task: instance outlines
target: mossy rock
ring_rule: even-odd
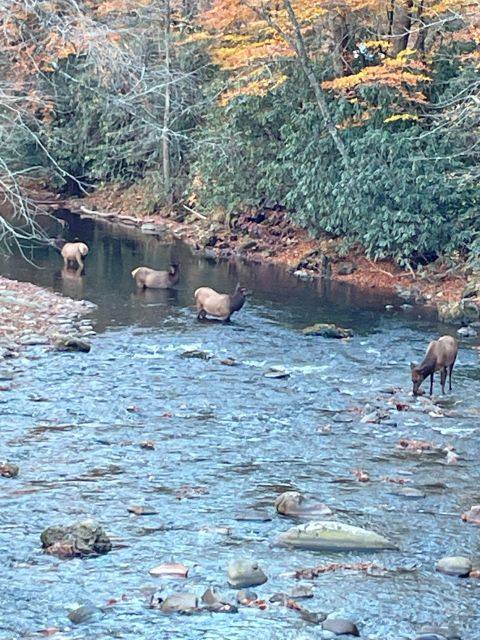
[[[88,353],[91,349],[91,344],[87,341],[83,339],[74,336],[56,335],[53,340],[53,346],[56,351],[74,351]]]
[[[309,336],[323,336],[321,337],[340,339],[344,338],[353,337],[353,332],[351,329],[343,328],[339,327],[334,324],[324,323],[317,323],[303,329],[303,334]]]
[[[440,322],[454,324],[459,324],[471,322],[479,319],[480,315],[480,309],[473,301],[469,301],[461,300],[462,301],[438,303],[437,306],[438,317]]]

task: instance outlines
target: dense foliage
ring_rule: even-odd
[[[187,201],[207,212],[219,207],[230,213],[275,203],[285,208],[292,220],[316,235],[325,233],[361,243],[372,257],[391,256],[403,263],[424,256],[463,254],[477,258],[480,250],[479,185],[479,18],[470,2],[447,0],[393,0],[387,12],[381,0],[248,2],[242,0],[180,1],[118,0],[106,3],[40,2],[34,4],[5,0],[2,25],[4,51],[1,55],[0,135],[4,145],[0,163],[5,181],[31,165],[47,168],[55,183],[77,191],[106,182],[144,183],[148,207]]]

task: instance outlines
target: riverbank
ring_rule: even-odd
[[[428,304],[461,300],[463,290],[471,278],[460,265],[453,267],[441,261],[419,268],[416,272],[404,270],[390,260],[375,261],[368,259],[359,247],[351,249],[341,257],[340,241],[333,239],[311,239],[305,231],[291,224],[281,210],[265,209],[228,218],[223,212],[215,212],[209,217],[188,209],[183,213],[150,214],[142,211],[142,195],[136,191],[110,187],[100,189],[84,198],[65,200],[63,206],[82,211],[86,215],[116,219],[126,224],[152,225],[152,230],[166,228],[196,249],[211,257],[228,258],[238,255],[248,260],[282,265],[302,278],[312,278],[325,276],[365,288],[399,292],[406,300]]]
[[[182,212],[172,211],[152,214],[144,210],[145,193],[138,187],[127,189],[110,185],[81,198],[66,198],[34,188],[29,192],[32,199],[48,207],[51,212],[63,208],[67,208],[82,215],[142,228],[146,233],[161,234],[168,231],[188,244],[196,251],[210,258],[226,259],[237,258],[259,263],[272,263],[286,268],[299,278],[308,279],[327,277],[333,280],[346,282],[360,288],[385,292],[386,296],[393,292],[401,296],[407,304],[421,304],[437,308],[440,321],[465,325],[480,319],[480,278],[462,263],[452,264],[440,259],[428,265],[420,265],[415,271],[401,268],[391,260],[370,260],[359,246],[342,252],[342,239],[322,238],[313,240],[306,231],[290,223],[283,211],[268,208],[227,216],[224,212],[216,211],[207,216],[186,206]],[[463,299],[468,287],[468,312]]]
[[[15,355],[26,346],[41,345],[53,345],[59,335],[77,336],[92,332],[91,322],[83,317],[90,312],[94,305],[86,301],[75,300],[27,282],[21,282],[0,276],[0,356],[7,357]]]

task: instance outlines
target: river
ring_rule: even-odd
[[[97,333],[90,354],[55,354],[34,346],[20,361],[12,389],[1,393],[2,420],[0,457],[21,465],[18,479],[1,478],[0,547],[4,569],[0,575],[0,640],[33,638],[40,629],[59,627],[58,639],[223,639],[308,640],[321,637],[319,628],[301,619],[297,612],[272,604],[264,611],[243,607],[238,614],[167,615],[146,606],[150,590],[164,596],[178,590],[195,592],[199,596],[212,584],[234,601],[235,593],[226,583],[226,567],[232,558],[257,559],[270,579],[255,591],[264,599],[279,591],[288,592],[298,583],[285,573],[325,563],[371,561],[393,570],[379,576],[356,572],[328,572],[309,582],[316,597],[302,603],[310,609],[353,619],[365,639],[396,640],[415,637],[424,624],[453,625],[464,638],[480,638],[479,583],[473,579],[452,578],[435,571],[436,562],[444,555],[467,555],[479,561],[479,529],[461,520],[461,514],[480,501],[480,474],[478,441],[480,374],[474,341],[463,341],[453,379],[454,391],[432,409],[425,398],[411,399],[409,362],[420,360],[430,339],[455,329],[437,325],[429,313],[401,308],[401,299],[326,281],[301,282],[280,268],[236,262],[215,262],[199,257],[179,241],[66,214],[67,236],[81,238],[91,246],[84,277],[64,272],[59,254],[45,248],[26,253],[33,263],[15,255],[0,258],[0,274],[93,301],[98,306],[92,315]],[[397,542],[399,551],[321,553],[275,547],[276,536],[296,522],[277,516],[273,504],[277,494],[292,488],[328,504],[339,521],[372,529]],[[38,536],[45,527],[77,520],[92,515],[118,540],[111,553],[98,558],[63,560],[43,554]],[[239,280],[254,293],[230,324],[196,322],[192,291],[203,284],[228,292]],[[172,260],[181,264],[181,280],[175,291],[137,292],[129,271],[142,264],[164,269]],[[396,445],[403,438],[423,438],[439,445],[454,444],[460,461],[448,466],[444,450],[419,454],[399,450]],[[355,336],[346,342],[302,335],[301,328],[316,322],[332,322],[353,329]],[[95,620],[73,627],[66,616],[73,607],[88,603],[103,608],[112,597],[118,601]],[[186,581],[151,578],[148,569],[167,561],[184,562],[190,570]],[[393,493],[400,485],[382,480],[400,477],[426,494],[415,501]],[[131,504],[152,506],[158,514],[138,517],[126,511]],[[180,354],[193,347],[211,353],[210,360],[183,358]],[[264,372],[271,366],[285,367],[289,378],[265,379]],[[270,521],[241,519],[252,508],[267,511]],[[358,483],[352,470],[366,470],[371,481]],[[410,404],[409,411],[396,411],[391,398]],[[237,367],[220,363],[225,357],[236,358]],[[154,442],[155,449],[141,448],[142,441]]]

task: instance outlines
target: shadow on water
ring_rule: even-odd
[[[415,637],[424,623],[454,625],[472,639],[479,629],[478,582],[448,577],[434,570],[440,556],[466,554],[478,559],[478,528],[461,521],[461,514],[479,499],[478,397],[480,389],[477,352],[463,342],[454,376],[454,391],[439,405],[410,397],[409,361],[421,358],[428,340],[445,331],[416,310],[403,312],[398,299],[325,281],[300,282],[280,268],[236,262],[213,262],[198,257],[179,241],[142,235],[137,230],[65,215],[67,239],[81,238],[91,246],[84,274],[64,270],[60,256],[48,247],[31,250],[36,267],[16,256],[0,258],[1,275],[36,283],[74,297],[95,301],[96,331],[90,354],[56,354],[34,347],[11,383],[1,391],[2,420],[0,457],[21,465],[18,479],[1,478],[0,547],[3,569],[0,575],[0,640],[32,638],[37,630],[60,626],[71,640],[87,638],[248,640],[252,635],[267,640],[314,640],[320,633],[294,611],[272,605],[265,611],[242,609],[238,615],[169,616],[147,608],[145,594],[155,590],[163,597],[174,591],[188,591],[200,596],[208,586],[216,586],[234,602],[235,593],[226,582],[226,568],[232,557],[256,558],[268,575],[268,582],[255,589],[262,599],[297,586],[287,572],[326,563],[370,561],[393,570],[380,578],[360,572],[328,572],[309,582],[315,595],[306,608],[356,620],[364,637],[386,640]],[[277,494],[286,489],[300,490],[329,505],[338,520],[378,531],[398,543],[399,551],[322,553],[281,549],[272,544],[294,522],[276,515],[273,506]],[[63,561],[40,553],[39,533],[47,526],[81,519],[93,515],[121,542],[105,557]],[[239,280],[255,293],[230,324],[196,322],[192,292],[201,284],[230,292]],[[136,291],[129,272],[139,264],[165,269],[173,260],[181,265],[180,284],[172,291]],[[355,329],[355,338],[345,341],[305,337],[299,329],[314,322],[332,322]],[[191,571],[182,583],[149,577],[152,566],[168,561],[184,561]],[[99,619],[69,628],[68,609],[90,602],[104,610]],[[429,455],[397,449],[401,438],[427,439],[438,447]],[[393,490],[399,487],[386,477],[423,490],[425,497],[411,501]],[[145,518],[127,512],[130,504],[146,504],[158,513]],[[445,445],[454,444],[460,463],[446,465]],[[207,360],[179,357],[193,347],[211,355]],[[288,377],[274,379],[263,376],[272,367],[283,367]],[[354,470],[368,471],[370,482],[357,482]],[[253,519],[248,515],[261,506],[269,517]],[[385,304],[395,304],[394,312],[385,312]]]

